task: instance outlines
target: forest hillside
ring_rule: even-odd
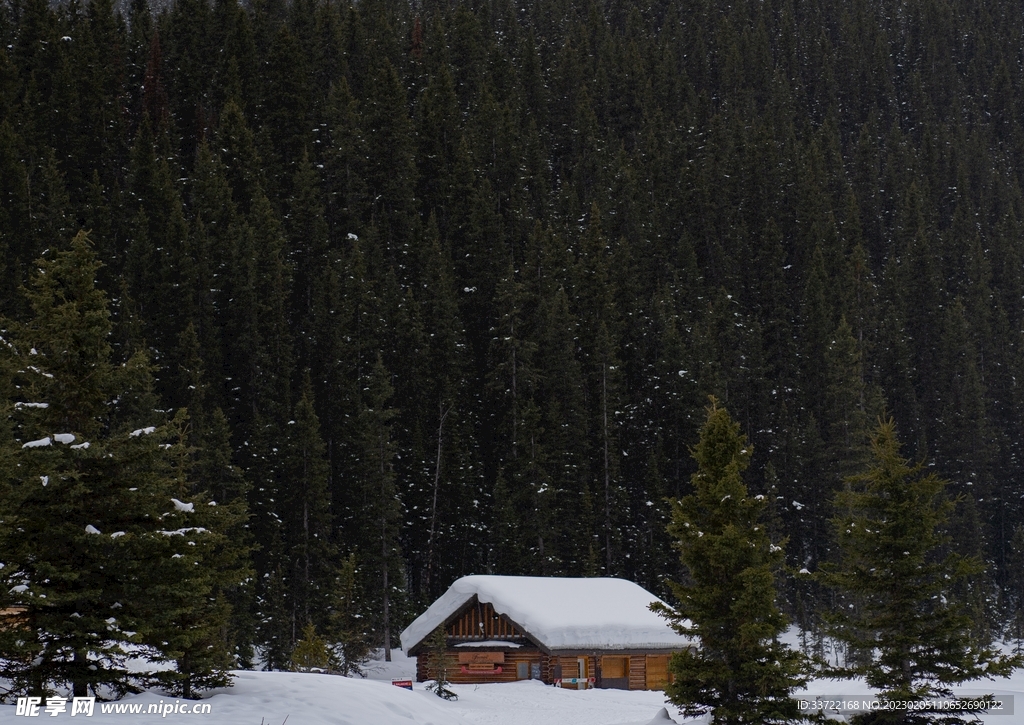
[[[15,362],[0,378],[0,456],[30,456],[25,444],[65,429],[22,421],[42,411],[19,380],[29,355],[59,340],[40,320],[71,288],[47,283],[47,269],[75,280],[92,305],[95,357],[108,377],[91,402],[93,435],[171,425],[144,455],[172,446],[185,457],[179,467],[123,468],[167,479],[151,500],[234,504],[220,550],[235,574],[203,591],[220,591],[243,664],[257,645],[269,664],[284,667],[308,623],[339,641],[382,643],[458,577],[470,573],[622,576],[663,595],[681,567],[666,530],[671,499],[689,494],[693,447],[710,394],[726,405],[753,446],[745,485],[768,498],[768,524],[793,570],[813,570],[836,555],[829,524],[833,494],[869,463],[869,433],[882,415],[893,417],[906,455],[946,479],[956,502],[948,532],[957,551],[990,564],[963,592],[980,633],[1024,622],[1024,23],[1018,2],[952,0],[527,0],[359,0],[179,0],[157,11],[140,0],[116,10],[110,0],[4,0],[0,5],[0,309]],[[782,592],[789,615],[811,628],[832,600],[799,576],[786,576]]]

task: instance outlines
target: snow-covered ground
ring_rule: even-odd
[[[176,701],[189,707],[209,705],[208,714],[145,712],[152,704],[159,712],[163,706],[173,706],[176,700],[148,692],[118,702],[120,707],[140,706],[141,712],[102,713],[100,702],[89,719],[65,713],[52,717],[42,710],[34,722],[89,722],[102,725],[184,720],[222,725],[669,725],[675,723],[702,724],[706,719],[684,720],[670,705],[663,714],[664,696],[658,692],[606,690],[575,691],[546,686],[536,681],[502,684],[452,686],[459,696],[458,701],[442,701],[415,682],[414,692],[390,685],[393,679],[414,679],[414,662],[395,649],[392,662],[374,661],[367,666],[365,679],[313,674],[270,672],[238,672],[233,688],[212,693],[199,703]],[[985,714],[980,721],[986,725],[1014,725],[1024,722],[1024,670],[1018,670],[1012,677],[989,682],[978,682],[957,690],[960,695],[1014,695],[1018,708],[1016,714]],[[863,683],[816,681],[807,690],[808,699],[826,695],[870,695],[870,691]],[[16,706],[0,706],[0,724],[33,721],[16,715]]]

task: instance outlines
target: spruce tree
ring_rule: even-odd
[[[710,714],[713,725],[784,723],[803,719],[789,693],[806,681],[803,657],[778,641],[788,622],[776,605],[774,573],[783,563],[782,546],[772,544],[764,518],[766,503],[763,496],[749,496],[741,475],[749,464],[752,450],[738,425],[713,397],[693,455],[699,469],[692,477],[693,493],[674,502],[670,527],[689,577],[688,583],[671,585],[679,604],[674,609],[664,605],[651,607],[667,618],[678,632],[693,638],[698,647],[674,654],[669,667],[675,679],[666,688],[667,697],[687,716]]]
[[[317,633],[315,625],[309,623],[303,628],[302,637],[297,643],[290,658],[291,670],[299,672],[322,672],[328,670],[331,658],[330,650],[325,640]]]
[[[333,643],[332,668],[345,676],[362,673],[362,666],[369,657],[371,646],[371,642],[363,623],[359,605],[360,585],[356,554],[351,554],[341,561],[329,606],[328,621],[326,636]]]
[[[452,504],[478,498],[479,475],[471,464],[477,449],[474,432],[479,426],[473,418],[469,380],[469,357],[454,284],[450,250],[440,242],[435,218],[431,216],[427,225],[421,267],[424,271],[419,301],[423,319],[419,333],[423,349],[418,355],[422,380],[408,373],[412,365],[403,366],[406,382],[417,386],[406,388],[420,405],[415,414],[423,430],[417,434],[424,452],[411,464],[423,472],[417,477],[422,489],[422,502],[413,500],[411,491],[406,504],[419,507],[425,514],[424,540],[417,541],[417,548],[426,553],[416,567],[422,571],[422,594],[431,599],[439,596],[447,585],[463,571],[474,568],[483,557],[470,558],[483,542],[478,534],[480,518],[476,511]],[[464,557],[456,558],[450,554],[461,549]],[[413,413],[411,399],[403,412]],[[418,534],[415,526],[409,535]]]
[[[309,624],[322,626],[324,610],[337,572],[337,556],[331,540],[330,496],[328,489],[328,467],[318,419],[313,408],[313,394],[308,375],[304,379],[301,397],[287,428],[282,459],[283,485],[274,498],[282,504],[278,509],[282,518],[284,557],[290,576],[288,599],[294,639]]]
[[[21,608],[25,630],[3,629],[0,645],[0,676],[12,682],[11,694],[44,694],[67,685],[75,696],[129,692],[146,673],[129,673],[125,645],[142,644],[164,657],[173,646],[167,638],[156,636],[182,606],[191,611],[195,601],[181,601],[204,593],[200,587],[177,597],[169,583],[181,580],[186,589],[200,578],[213,576],[217,564],[198,557],[213,526],[177,525],[173,463],[177,451],[172,428],[162,424],[162,412],[155,410],[151,366],[142,352],[118,363],[113,356],[107,297],[93,284],[100,264],[85,234],[81,232],[66,250],[40,260],[26,293],[33,313],[29,321],[11,325],[10,342],[5,351],[15,376],[14,405],[7,404],[13,426],[4,454],[12,459],[12,481],[0,491],[0,545],[5,565],[0,571],[0,589],[15,595],[9,603]],[[191,636],[195,628],[179,628],[181,636]],[[181,571],[186,560],[192,568]]]
[[[511,263],[505,275],[498,283],[495,296],[497,321],[492,331],[488,362],[487,404],[494,412],[493,430],[498,433],[503,445],[495,451],[500,458],[500,467],[494,487],[490,538],[492,545],[490,560],[499,574],[533,574],[538,563],[532,555],[547,517],[535,509],[536,490],[545,476],[539,467],[537,443],[540,437],[539,413],[535,398],[539,377],[535,363],[537,345],[530,335],[537,301]]]
[[[842,605],[831,618],[831,635],[847,645],[857,657],[832,673],[844,676],[864,676],[868,685],[879,690],[879,698],[892,702],[952,697],[951,685],[984,676],[1005,676],[1022,663],[1022,656],[1001,656],[994,648],[972,640],[971,619],[963,604],[954,598],[958,584],[984,570],[981,560],[948,551],[949,538],[942,533],[955,504],[944,494],[947,482],[927,470],[923,462],[913,466],[901,456],[893,420],[880,420],[872,436],[873,463],[865,472],[847,479],[847,488],[837,494],[832,525],[841,552],[838,563],[822,567],[821,579],[840,594]],[[902,711],[867,713],[855,720],[861,723],[959,723],[967,720],[942,711]]]
[[[448,678],[448,672],[451,667],[451,657],[448,652],[448,641],[446,628],[442,624],[428,637],[427,642],[429,661],[434,680],[428,687],[437,696],[447,700],[458,700],[457,694],[449,688],[450,682]]]
[[[364,388],[357,424],[360,431],[357,471],[357,499],[362,513],[356,529],[357,555],[366,567],[367,576],[368,606],[375,613],[369,623],[377,641],[384,645],[385,661],[391,661],[392,632],[397,632],[395,611],[401,595],[402,563],[398,537],[403,506],[398,494],[394,467],[396,452],[393,440],[393,420],[397,411],[389,405],[394,392],[380,356],[361,382]]]
[[[1006,594],[1004,600],[1005,616],[1008,626],[1007,635],[1015,641],[1015,652],[1020,653],[1024,652],[1024,526],[1019,525],[1014,531],[1009,547],[1010,549],[1008,558],[1009,572]]]
[[[231,685],[229,670],[236,668],[234,639],[239,630],[233,621],[233,606],[245,601],[238,595],[242,583],[253,574],[249,568],[251,546],[245,530],[248,514],[244,498],[217,500],[204,483],[223,492],[233,473],[227,466],[216,472],[213,483],[200,475],[212,468],[210,461],[218,452],[206,449],[216,442],[192,431],[187,409],[180,409],[168,427],[170,437],[165,449],[172,458],[173,493],[163,514],[157,543],[167,550],[155,561],[145,561],[142,565],[158,572],[157,583],[151,593],[159,598],[159,613],[141,637],[153,661],[174,663],[174,669],[158,671],[150,680],[178,697],[195,698],[202,691]],[[188,442],[191,437],[199,438],[203,447],[194,447]]]

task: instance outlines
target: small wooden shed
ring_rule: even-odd
[[[662,689],[669,680],[668,664],[671,653],[692,646],[691,641],[673,630],[663,618],[649,610],[650,603],[661,601],[634,582],[614,578],[566,578],[475,575],[459,579],[400,635],[405,654],[417,657],[417,681],[436,678],[427,641],[439,625],[446,629],[450,680],[454,683],[491,683],[533,679],[568,688]]]

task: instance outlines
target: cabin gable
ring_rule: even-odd
[[[492,642],[500,649],[500,643],[507,643],[510,648],[525,646],[531,646],[545,649],[529,634],[505,615],[497,613],[490,603],[482,603],[474,596],[448,618],[444,625],[449,647],[469,646],[463,651],[469,651],[473,643]],[[426,643],[425,639],[409,649],[408,654],[415,655],[425,650]]]
[[[523,644],[529,639],[525,632],[503,614],[498,614],[490,603],[482,603],[474,596],[446,627],[448,638],[453,644],[466,643],[477,641],[507,641]]]

